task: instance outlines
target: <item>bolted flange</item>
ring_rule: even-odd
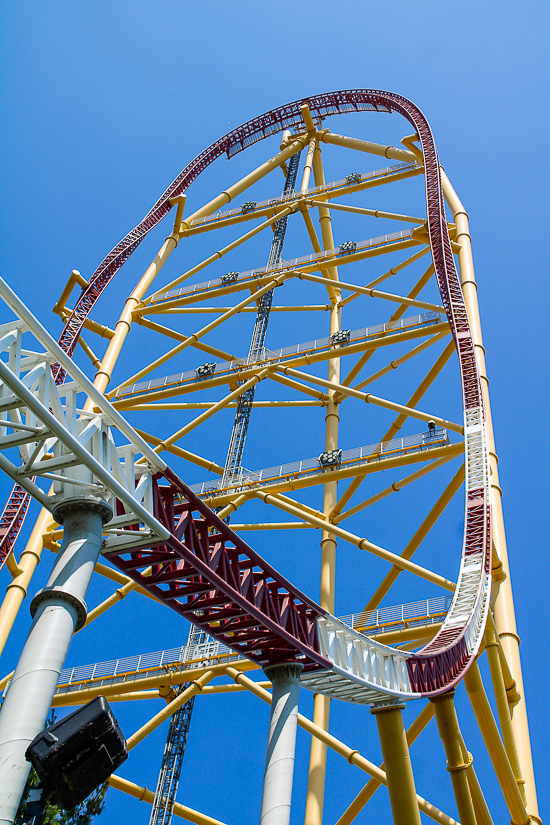
[[[78,496],[64,499],[54,506],[52,513],[55,520],[58,524],[63,524],[65,518],[68,513],[77,510],[89,510],[100,513],[103,524],[109,522],[113,517],[113,511],[110,505],[103,499],[93,496]]]

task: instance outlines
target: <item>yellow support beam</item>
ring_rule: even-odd
[[[401,555],[402,558],[410,559],[419,547],[447,506],[463,484],[465,476],[464,463],[459,469],[438,500],[408,543]],[[364,612],[376,609],[397,579],[402,571],[395,566],[385,577],[365,606]]]
[[[433,572],[411,562],[403,557],[399,556],[349,532],[344,530],[322,518],[318,518],[308,514],[303,514],[303,519],[320,528],[327,533],[340,538],[355,546],[391,563],[395,566],[414,574],[453,593],[457,587],[455,583]],[[293,515],[300,515],[300,511],[282,501],[276,496],[260,491],[255,491],[255,496],[267,504],[271,504]]]
[[[439,734],[445,749],[447,760],[447,770],[450,774],[461,825],[478,825],[466,772],[471,763],[469,758],[465,760],[462,748],[461,736],[453,700],[454,690],[432,698]]]
[[[123,792],[139,800],[153,804],[155,797],[155,792],[113,774],[108,781],[110,787]],[[175,802],[172,809],[173,814],[195,825],[225,825],[222,822],[192,809],[180,803]]]
[[[180,709],[185,703],[202,690],[204,686],[214,678],[216,674],[213,670],[206,670],[200,677],[192,681],[191,685],[183,691],[164,708],[160,711],[126,740],[128,752],[142,741],[154,730],[167,719]]]
[[[337,204],[327,201],[319,201],[311,198],[307,198],[306,203],[315,206],[324,205],[330,209],[356,214],[399,221],[404,222],[422,225],[426,224],[426,218],[414,217],[397,213],[394,213],[342,204]]]
[[[384,763],[384,767],[394,822],[399,825],[421,825],[420,814],[406,734],[402,717],[403,706],[388,702],[379,706],[374,705],[370,712],[375,715]],[[471,825],[469,822],[461,825]]]
[[[527,812],[511,766],[503,744],[488,700],[483,685],[477,660],[470,667],[464,678],[465,686],[482,736],[511,818],[512,825],[529,825],[533,819]]]
[[[172,446],[178,441],[217,412],[225,407],[229,403],[237,398],[266,377],[273,367],[268,367],[242,384],[235,390],[207,409],[201,414],[167,438],[159,442],[154,449],[156,453],[160,453]],[[144,457],[139,459],[138,463],[146,463],[147,459]]]
[[[373,354],[372,352],[365,352],[342,381],[344,385],[349,386],[354,379],[360,372]],[[434,268],[432,263],[426,271],[415,285],[409,292],[407,298],[416,298],[433,274]],[[402,304],[392,315],[389,320],[390,323],[402,317],[407,308],[407,304]],[[395,273],[400,267],[396,267],[384,276],[375,280],[366,286],[370,287],[375,286],[388,276]],[[359,296],[355,295],[342,301],[342,306],[348,301]],[[405,266],[408,262],[404,262],[401,266]]]
[[[444,307],[440,305],[430,302],[420,301],[415,299],[384,292],[371,288],[340,281],[339,285],[341,289],[355,293],[359,295],[365,295],[373,298],[377,298],[405,305],[442,313],[444,312]],[[331,279],[300,272],[297,276],[299,280],[305,280],[326,285],[330,285]]]
[[[358,750],[350,748],[325,730],[322,725],[317,724],[298,713],[298,725],[307,732],[347,760],[349,764],[354,765],[374,778],[382,784],[387,785],[386,773],[373,763],[361,755]],[[271,704],[271,694],[231,666],[226,668],[226,673],[239,684],[246,686],[251,692],[267,704]],[[461,825],[454,819],[438,809],[422,797],[416,795],[418,808],[429,817],[442,825]]]
[[[451,459],[446,456],[427,465],[398,481],[393,482],[391,486],[384,489],[373,496],[341,514],[337,513],[337,505],[328,517],[335,525],[371,506],[392,494],[400,491],[405,487],[421,478],[431,472],[443,466]]]
[[[489,456],[493,522],[493,543],[501,565],[500,587],[494,606],[494,617],[497,631],[520,697],[512,710],[512,724],[521,767],[521,773],[524,780],[527,809],[532,817],[538,820],[538,807],[526,705],[519,648],[520,641],[517,630],[502,507],[502,491],[499,480],[498,463],[493,430],[489,394],[489,382],[487,374],[477,295],[477,287],[474,269],[468,215],[443,169],[441,177],[444,196],[452,212],[456,227],[456,240],[461,244],[458,256],[461,284],[469,319],[482,387]]]
[[[335,825],[350,825],[354,820],[381,785],[381,783],[375,779],[371,778],[337,821]],[[406,737],[407,745],[410,747],[434,716],[433,706],[428,702],[406,732]],[[384,763],[382,763],[379,768],[384,771]]]
[[[431,449],[428,454],[424,452],[413,452],[380,461],[377,455],[372,456],[374,460],[366,465],[354,465],[331,470],[330,474],[332,481],[340,481],[358,476],[363,480],[368,475],[410,465],[434,460],[445,457],[456,457],[464,454],[464,446],[462,442]],[[322,484],[326,478],[327,474],[321,471],[296,479],[291,477],[276,483],[271,483],[262,487],[250,487],[250,494],[267,491],[277,495],[291,491],[293,492]],[[235,497],[234,492],[204,499],[205,503],[212,508],[229,502]]]
[[[312,738],[310,753],[306,798],[305,825],[322,825],[323,814],[327,751],[326,744]],[[322,530],[321,541],[320,606],[334,614],[335,604],[336,539],[334,533],[323,528],[321,523]],[[325,419],[325,451],[338,448],[339,421],[338,406],[334,401],[334,386],[340,382],[340,357],[334,356],[328,360],[327,386],[329,399]],[[331,303],[329,334],[337,332],[341,327],[341,310],[337,302],[341,297],[340,287],[333,286],[340,280],[337,266],[327,267],[324,273],[328,276],[327,289]],[[334,249],[334,240],[330,212],[326,206],[318,206],[318,212],[323,250]],[[330,711],[330,698],[317,694],[314,698],[314,719],[321,728],[328,731]],[[337,498],[337,481],[330,479],[323,484],[323,513],[325,517],[332,510]],[[312,162],[315,185],[320,186],[326,184],[320,148],[317,141],[313,155]],[[314,126],[307,107],[302,107],[301,111],[307,125]],[[279,506],[288,507],[287,503],[279,500]],[[312,517],[305,514],[304,521],[310,521]]]
[[[370,393],[365,393],[343,385],[334,383],[333,387],[338,390],[341,394],[400,413],[396,421],[406,420],[409,416],[427,422],[433,420],[437,426],[448,429],[463,435],[464,431],[463,425],[457,424],[434,414],[421,411],[410,405],[403,405],[375,396]],[[276,369],[286,375],[324,387],[329,387],[331,382],[316,376],[301,372],[285,366],[279,365]],[[394,436],[385,435],[381,441],[391,440]],[[401,428],[401,423],[397,429]]]

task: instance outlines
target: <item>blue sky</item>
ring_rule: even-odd
[[[549,803],[543,754],[550,727],[539,709],[545,707],[548,661],[546,552],[548,515],[547,434],[548,385],[547,256],[543,218],[547,210],[547,4],[400,2],[382,5],[346,0],[341,3],[192,2],[32,3],[25,1],[3,5],[1,63],[2,275],[56,337],[62,326],[50,310],[73,267],[88,278],[103,257],[143,215],[182,168],[217,137],[258,114],[302,96],[346,88],[380,88],[402,93],[421,107],[431,123],[442,162],[470,215],[496,438],[541,810]],[[231,824],[254,822],[258,815],[267,709],[249,697],[197,699],[179,800]],[[98,621],[95,632],[75,639],[69,663],[78,664],[177,645],[188,633],[175,616],[159,610],[144,612],[137,598]],[[452,814],[454,809],[440,744],[431,728],[412,750],[418,791]],[[308,571],[316,564],[318,537],[310,532],[301,548],[267,541],[257,547],[316,599],[319,582]],[[380,756],[372,717],[344,706],[333,711],[331,729],[374,761]],[[97,318],[112,324],[126,294],[165,236],[163,226],[119,273]],[[361,785],[362,776],[330,755],[326,823],[334,822]],[[396,115],[329,122],[339,131],[395,144],[411,128]],[[205,176],[199,193],[210,197],[275,149],[271,142],[228,162],[221,159]],[[165,733],[164,728],[134,752],[120,774],[153,788]],[[456,702],[469,746],[484,769],[496,823],[506,815],[461,688]],[[111,790],[103,820],[108,825],[130,816],[138,823],[148,822],[149,808]],[[361,608],[361,588],[353,580],[353,557],[341,552],[339,612]],[[294,823],[302,822],[309,741],[299,734]],[[305,433],[302,444],[281,432],[272,459],[314,456],[316,447]],[[29,624],[28,606],[24,604],[2,661],[2,673],[11,669]],[[128,735],[155,710],[133,703],[115,709]],[[307,337],[300,329],[278,325],[273,345],[297,342]],[[382,790],[357,821],[388,816]],[[111,591],[102,581],[94,583],[88,603],[95,604]],[[46,554],[32,587],[40,586],[52,561]],[[450,514],[450,530],[459,535],[460,506]],[[434,554],[446,536],[443,527],[427,550]],[[311,697],[304,695],[303,713],[311,713]],[[391,522],[393,510],[388,505],[380,519]],[[223,459],[223,438],[219,436],[217,459]],[[190,481],[203,480],[204,474],[194,469]],[[356,446],[352,428],[344,446]],[[417,195],[405,192],[412,209]],[[414,507],[404,510],[413,523]],[[394,599],[408,599],[405,588]],[[253,435],[250,450],[260,449]]]

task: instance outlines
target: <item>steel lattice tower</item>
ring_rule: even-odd
[[[161,764],[149,825],[168,825],[172,822],[174,804],[176,797],[182,769],[185,750],[189,733],[195,697],[193,697],[177,711],[171,717]],[[188,640],[188,646],[198,644],[205,636],[204,632],[195,626],[191,625]],[[189,682],[175,687],[175,694],[179,696],[189,686]]]
[[[241,471],[242,459],[256,389],[255,385],[240,396],[232,432],[221,485],[225,486],[237,479]],[[260,358],[264,346],[272,303],[274,290],[270,290],[259,299],[257,312],[248,357],[248,361],[255,361]],[[266,270],[273,270],[281,260],[284,241],[289,216],[285,216],[275,223],[274,233]],[[286,179],[282,197],[294,191],[301,152],[298,152],[289,159]]]

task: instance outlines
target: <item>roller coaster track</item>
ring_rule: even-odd
[[[213,663],[230,663],[242,659],[210,636],[201,635],[201,640],[196,642],[191,639],[183,646],[86,665],[66,668],[61,672],[56,692],[57,697],[85,689],[98,688],[102,690],[117,685],[123,686],[133,681],[160,675],[170,676],[174,671],[204,667]],[[417,602],[386,607],[342,617],[338,619],[362,634],[381,636],[402,629],[419,628],[423,631],[443,620],[452,600],[450,596],[443,596]]]
[[[429,241],[440,294],[456,345],[461,373],[465,422],[466,482],[465,528],[461,567],[453,600],[441,629],[427,646],[416,653],[389,648],[365,637],[323,610],[280,575],[223,522],[168,468],[157,476],[154,490],[155,516],[171,533],[166,543],[156,547],[113,551],[108,556],[113,564],[182,616],[198,625],[222,643],[261,666],[296,659],[303,664],[302,684],[315,691],[350,701],[373,702],[390,694],[404,699],[435,695],[453,687],[462,677],[478,652],[489,606],[491,539],[487,450],[480,380],[466,308],[455,266],[445,215],[438,155],[428,122],[420,110],[406,98],[390,93],[367,89],[325,94],[289,104],[253,120],[214,143],[185,168],[142,221],[105,258],[82,293],[62,333],[59,344],[71,355],[89,312],[114,275],[148,233],[170,210],[170,198],[183,192],[212,161],[224,153],[229,157],[263,138],[302,122],[300,106],[307,102],[314,118],[323,118],[333,114],[363,111],[399,112],[412,124],[420,139],[425,171]],[[64,380],[61,367],[54,367],[57,381]]]

